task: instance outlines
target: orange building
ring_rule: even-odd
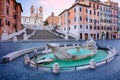
[[[10,34],[14,32],[16,32],[22,29],[21,20],[21,12],[23,12],[21,4],[16,2],[16,0],[0,0],[0,37],[1,35],[4,31],[8,34]]]
[[[117,24],[118,26],[117,20],[118,22],[117,13],[116,15],[118,4],[115,3],[116,5],[114,9],[115,13],[116,14],[111,13],[108,10],[113,9],[112,6],[111,6],[107,3],[108,4],[105,4],[99,0],[75,0],[75,2],[69,9],[65,9],[64,11],[59,14],[60,18],[60,23],[61,27],[60,31],[65,34],[67,34],[77,39],[77,40],[81,39],[85,40],[89,38],[87,37],[93,37],[95,39],[99,39],[103,38],[108,39],[117,38]],[[110,19],[113,19],[115,21],[114,24],[113,26],[113,24],[109,24]],[[102,7],[108,8],[104,10],[101,10],[101,6]],[[111,14],[116,18],[113,18],[109,16]],[[104,21],[104,23],[100,21],[103,19]],[[103,31],[105,35],[104,37],[103,35]],[[111,4],[112,5],[112,2],[109,0]],[[107,31],[110,33],[109,35],[107,32]],[[112,31],[110,31],[111,29],[112,26]],[[104,15],[106,16],[101,16]],[[107,11],[109,12],[105,12]]]
[[[50,16],[45,20],[49,22],[47,23],[52,26],[58,26],[59,24],[59,17],[58,16],[54,16],[54,13],[52,11],[51,16]]]

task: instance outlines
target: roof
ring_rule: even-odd
[[[64,13],[64,12],[69,10],[77,5],[88,7],[91,7],[89,6],[84,4],[76,3],[72,5],[69,9],[65,9],[64,11],[59,14],[59,16]]]
[[[21,3],[17,3],[17,5],[19,5],[21,9],[22,13],[23,11]]]
[[[21,9],[22,13],[23,11],[21,3],[18,3],[16,0],[13,1],[17,4],[15,5],[19,5]]]

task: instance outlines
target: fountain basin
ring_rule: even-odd
[[[40,64],[37,66],[42,67],[52,67],[54,63],[59,63],[60,67],[67,67],[80,66],[85,65],[90,63],[88,62],[92,59],[96,60],[95,61],[95,62],[99,62],[103,60],[107,57],[108,54],[107,51],[99,49],[98,49],[97,53],[93,56],[87,58],[74,60],[62,60],[56,59],[53,53],[51,52],[44,54],[38,56],[35,60],[35,62],[38,62],[39,60],[46,59],[51,59],[49,58],[54,59],[54,61],[46,63]],[[79,55],[77,56],[82,55],[80,56],[91,53],[92,51],[93,50],[84,49],[86,48],[81,48],[80,52],[76,52],[78,51],[74,48],[73,49],[69,49],[66,51],[73,55]]]

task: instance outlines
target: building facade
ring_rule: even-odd
[[[30,9],[30,16],[22,16],[22,20],[21,18],[22,22],[22,24],[27,25],[29,27],[38,27],[43,26],[43,8],[41,7],[39,7],[39,10],[37,7],[35,11],[35,7],[32,5]]]
[[[59,16],[55,16],[53,12],[52,11],[51,16],[47,17],[46,21],[48,21],[48,25],[53,26],[58,26],[59,24]]]
[[[109,0],[108,1],[104,3],[99,1],[100,0],[75,0],[75,2],[70,8],[65,10],[61,13],[59,14],[60,18],[60,23],[61,27],[60,30],[62,33],[70,35],[78,40],[78,39],[82,39],[85,40],[89,38],[87,37],[93,37],[95,39],[114,39],[112,38],[117,39],[118,37],[118,30],[117,32],[118,25],[117,27],[118,23],[118,16],[117,18],[118,14],[116,13],[118,10],[118,4],[113,2]],[[114,24],[110,23],[113,21],[114,21]],[[115,7],[113,9],[113,3]],[[112,18],[111,16],[112,14]]]
[[[12,34],[10,33],[16,32],[22,29],[21,20],[21,12],[23,12],[22,7],[20,3],[16,2],[16,0],[0,0],[0,37],[3,33],[4,32],[8,34]]]
[[[119,38],[120,39],[120,7],[119,9],[119,13],[118,11],[119,17],[119,23],[118,25],[119,27],[118,31],[119,33],[118,32]]]
[[[111,35],[110,34],[112,29],[111,24],[111,18],[110,14],[111,16],[110,12],[111,14],[110,6],[103,3],[101,3],[100,6],[100,26],[101,30],[100,28],[101,39],[111,39]]]

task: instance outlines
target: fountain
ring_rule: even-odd
[[[105,47],[97,46],[95,41],[92,39],[90,39],[83,44],[75,43],[65,44],[61,44],[49,43],[45,46],[31,48],[18,51],[17,51],[13,53],[7,54],[9,55],[4,56],[2,61],[6,63],[7,62],[9,62],[16,58],[20,56],[25,55],[24,58],[24,62],[26,65],[30,65],[30,67],[34,67],[41,68],[41,67],[46,69],[53,70],[54,73],[58,73],[61,69],[64,70],[68,70],[72,69],[76,70],[81,68],[81,66],[88,66],[85,68],[89,68],[94,69],[99,65],[98,63],[104,64],[102,63],[107,63],[113,59],[117,54],[117,52],[115,48],[111,48],[110,46]],[[56,66],[58,67],[55,67]]]
[[[42,55],[36,57],[35,59],[35,63],[40,66],[53,67],[53,71],[54,73],[58,73],[59,71],[59,67],[65,67],[65,64],[64,66],[60,64],[62,64],[68,62],[66,65],[69,67],[68,63],[72,64],[70,63],[74,62],[77,64],[77,66],[80,62],[79,61],[83,62],[85,61],[86,63],[85,59],[90,61],[88,61],[88,64],[90,64],[90,68],[93,69],[96,67],[95,64],[95,60],[93,58],[98,52],[98,48],[95,41],[92,39],[91,39],[87,41],[82,45],[81,46],[73,44],[73,46],[72,47],[68,47],[66,44],[64,47],[60,47],[60,45],[58,44],[52,43],[48,43],[46,48],[45,46],[45,49],[46,51],[43,51]],[[34,49],[34,54],[35,52],[37,53]],[[75,62],[76,60],[78,63]],[[47,50],[49,52],[46,52]],[[70,65],[73,66],[73,65],[74,64]],[[57,65],[57,70],[56,68]],[[62,62],[64,63],[61,63]]]
[[[91,40],[86,42],[84,45],[85,46],[78,46],[74,47],[77,49],[77,52],[80,52],[80,48],[87,48],[91,50],[92,50],[92,52],[88,54],[81,55],[77,56],[79,55],[73,55],[67,52],[66,53],[67,48],[65,49],[64,47],[64,49],[59,47],[59,45],[57,44],[47,44],[49,48],[51,48],[52,51],[54,55],[57,59],[64,60],[74,60],[87,58],[93,56],[97,53],[97,49],[96,42],[91,39]]]

